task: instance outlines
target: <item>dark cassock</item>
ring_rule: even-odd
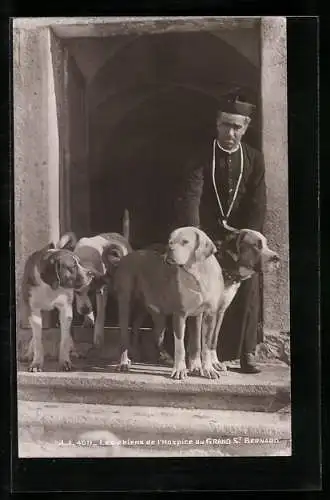
[[[264,160],[262,154],[242,141],[235,151],[229,152],[220,147],[218,141],[214,139],[203,153],[188,162],[184,171],[176,212],[178,226],[190,225],[199,227],[204,231],[214,240],[221,240],[224,230],[219,220],[226,220],[227,224],[238,229],[248,228],[262,232],[266,207],[266,193]],[[262,296],[261,291],[262,277],[256,274],[251,278],[242,282],[236,296],[226,312],[219,336],[218,357],[223,361],[238,359],[247,354],[254,353],[256,345],[263,340],[262,321]]]

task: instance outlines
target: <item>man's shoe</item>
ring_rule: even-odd
[[[254,361],[254,357],[253,354],[248,353],[250,354],[243,354],[240,360],[241,370],[242,373],[251,374],[256,374],[261,372],[261,371],[256,365]]]

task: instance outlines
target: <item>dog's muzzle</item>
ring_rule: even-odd
[[[172,254],[171,250],[167,250],[165,254],[164,255],[164,262],[170,265],[178,265]]]
[[[80,281],[76,287],[75,286],[75,290],[76,292],[80,292],[82,291],[90,285],[93,280],[95,276],[93,272],[90,270],[86,270],[84,274],[84,278],[80,279]]]
[[[168,264],[172,265],[176,264],[176,262],[171,256],[165,255],[164,261]]]

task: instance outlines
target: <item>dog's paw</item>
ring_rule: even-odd
[[[67,359],[65,360],[60,360],[59,366],[61,371],[71,371],[72,369],[72,364],[71,360]]]
[[[126,349],[122,352],[121,357],[119,363],[116,368],[116,371],[123,372],[128,372],[130,368],[131,364],[131,361],[129,357],[128,356],[128,350]]]
[[[212,363],[213,368],[218,372],[221,372],[221,375],[227,375],[228,373],[227,367],[226,364],[219,361],[218,362]]]
[[[212,349],[210,352],[211,363],[213,367],[216,371],[223,372],[222,374],[224,374],[224,372],[227,372],[227,367],[225,363],[219,361],[218,356],[217,358],[217,353],[215,349]]]
[[[129,359],[128,362],[124,363],[117,364],[116,371],[124,373],[127,372],[125,373],[129,372],[131,366],[131,362]]]
[[[188,374],[187,368],[186,367],[185,362],[180,362],[182,363],[179,363],[175,366],[174,367],[171,374],[171,378],[177,380],[183,380],[187,378]]]
[[[203,376],[203,372],[202,367],[196,367],[189,369],[189,375],[195,377],[199,377]]]
[[[196,376],[202,376],[202,366],[200,357],[195,358],[189,359],[188,364],[189,370],[189,375]]]
[[[122,373],[126,373],[129,372],[130,366],[129,364],[121,364],[123,365],[118,365],[117,367],[117,371]]]
[[[211,363],[207,364],[202,365],[202,373],[204,377],[211,379],[217,379],[220,377],[220,373],[215,369]]]
[[[28,369],[29,372],[42,372],[43,370],[43,362],[37,361],[33,361],[30,365]]]
[[[122,354],[122,355],[119,363],[116,368],[116,371],[123,372],[128,372],[130,368],[131,364],[131,361],[127,354],[127,351]]]

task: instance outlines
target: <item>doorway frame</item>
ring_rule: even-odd
[[[49,55],[50,32],[60,40],[75,37],[101,37],[127,33],[162,33],[174,31],[198,31],[224,27],[234,30],[239,27],[254,28],[257,24],[260,28],[261,74],[262,143],[266,166],[266,183],[268,187],[268,220],[266,224],[266,232],[270,245],[281,252],[282,265],[280,284],[271,279],[265,285],[265,324],[275,330],[289,331],[289,235],[288,212],[288,157],[287,144],[286,57],[286,17],[232,17],[200,17],[108,18],[17,18],[13,20],[14,54],[14,96],[15,176],[18,180],[15,186],[15,228],[15,260],[16,284],[21,281],[24,261],[30,253],[59,235],[62,228],[57,210],[51,206],[50,197],[54,197],[59,188],[51,185],[59,174],[59,165],[52,160],[54,170],[43,168],[36,164],[40,159],[34,151],[43,149],[42,165],[47,164],[47,154],[49,161],[48,129],[40,130],[40,125],[33,123],[49,111],[49,89],[47,79],[35,62],[42,66]],[[40,193],[32,184],[41,177],[48,187],[48,192]],[[36,210],[36,202],[42,217],[37,220],[30,219],[29,213]],[[32,87],[37,87],[41,96],[39,107],[35,105],[36,99],[33,95],[37,89]],[[38,198],[38,203],[32,199],[33,192]],[[26,109],[34,108],[30,116]],[[23,184],[23,179],[28,179],[28,186]],[[37,139],[42,143],[40,147],[36,146]],[[27,164],[30,169],[27,173]]]

